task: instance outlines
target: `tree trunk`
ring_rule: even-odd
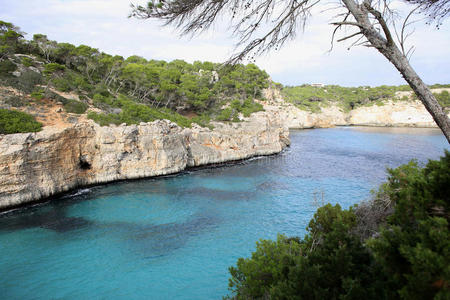
[[[391,34],[381,14],[370,6],[370,2],[366,0],[362,3],[358,4],[353,0],[341,0],[355,19],[362,33],[370,43],[374,47],[388,59],[397,69],[408,83],[435,121],[444,134],[450,144],[450,120],[426,84],[421,79],[410,65],[408,60],[399,49],[394,42]],[[384,38],[380,33],[372,24],[369,18],[369,13],[378,21],[381,26],[385,36]]]
[[[420,100],[431,115],[436,123],[442,131],[450,144],[450,120],[439,103],[432,93],[428,86],[424,83],[411,66],[406,58],[395,45],[392,52],[388,52],[379,50],[397,69],[399,71]]]

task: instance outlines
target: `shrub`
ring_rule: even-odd
[[[24,66],[28,67],[33,66],[33,60],[31,58],[27,57],[23,56],[25,57],[22,57],[21,62]]]
[[[221,110],[219,114],[216,118],[216,120],[221,121],[228,121],[239,122],[238,113],[242,113],[244,117],[250,117],[251,113],[264,110],[262,105],[253,101],[251,98],[247,98],[242,104],[240,100],[236,99],[230,102],[230,107]]]
[[[42,90],[38,90],[40,91],[34,91],[31,93],[31,97],[35,99],[36,100],[41,100],[44,96],[44,94]]]
[[[56,89],[63,92],[69,92],[73,90],[72,84],[70,81],[63,77],[53,78],[52,82]]]
[[[237,263],[237,267],[230,267],[231,278],[228,285],[238,299],[254,299],[258,298],[279,299],[383,299],[383,291],[378,289],[381,283],[377,277],[381,277],[378,268],[372,268],[373,259],[358,237],[349,234],[350,230],[356,226],[356,217],[353,210],[342,210],[339,205],[333,206],[329,204],[318,209],[308,227],[308,233],[303,240],[296,238],[289,238],[279,235],[276,242],[264,240],[258,241],[256,250],[249,259],[240,258]]]
[[[121,119],[121,118],[122,117],[117,114],[108,114],[92,112],[88,112],[88,118],[93,120],[97,123],[102,126],[106,126],[110,124],[114,124],[118,125],[124,123]]]
[[[4,101],[5,103],[10,105],[13,107],[20,107],[24,106],[28,104],[28,101],[23,97],[15,95],[10,95],[6,97]]]
[[[41,83],[42,83],[42,75],[36,72],[32,71],[26,71],[21,74],[21,75],[17,80],[17,84],[15,87],[27,94],[31,93],[35,88],[35,86]]]
[[[194,123],[195,123],[203,127],[207,127],[211,129],[215,128],[210,124],[209,124],[211,120],[210,116],[206,115],[207,114],[203,114],[199,116],[197,116],[191,119],[191,122]]]
[[[102,95],[103,94],[98,94],[94,94],[93,98],[93,102],[94,106],[101,109],[105,109],[111,106],[113,107],[114,106],[118,107],[120,105],[111,97]]]
[[[440,105],[444,108],[449,108],[450,106],[450,93],[447,91],[443,91],[440,93],[435,93],[434,95],[438,101]]]
[[[17,67],[14,63],[7,59],[0,61],[0,74],[7,75],[9,75],[9,73],[14,72],[17,68]]]
[[[430,161],[425,168],[420,168],[416,161],[389,171],[390,176],[387,183],[382,186],[382,192],[386,194],[393,203],[395,209],[392,215],[387,218],[387,225],[381,230],[379,237],[369,240],[368,244],[377,261],[381,265],[390,285],[394,286],[401,298],[406,299],[449,299],[450,295],[449,285],[450,281],[450,231],[449,227],[450,195],[450,152],[446,151],[444,156],[438,161]]]
[[[36,132],[41,130],[42,124],[36,121],[34,117],[30,115],[23,112],[11,110],[4,109],[0,109],[0,134],[24,133],[27,132]]]
[[[251,99],[246,99],[240,108],[240,110],[239,110],[245,117],[249,117],[251,114],[252,113],[264,110],[262,105],[256,102],[255,102]]]
[[[415,161],[390,171],[388,180],[380,189],[372,202],[342,210],[339,205],[326,205],[317,210],[307,229],[308,233],[303,239],[278,236],[277,241],[261,240],[250,258],[239,258],[236,267],[230,267],[229,286],[234,299],[435,299],[449,299],[450,265],[450,231],[449,227],[450,209],[450,152],[446,151],[445,156],[438,161],[430,161],[425,168],[419,168]]]
[[[219,115],[216,118],[216,120],[221,121],[229,121],[231,119],[233,111],[232,108],[226,108],[222,110],[221,110]]]
[[[95,94],[99,94],[104,97],[110,97],[111,95],[108,90],[106,86],[102,84],[100,84],[96,86],[94,92]]]
[[[50,75],[55,73],[57,72],[61,72],[65,70],[65,66],[57,63],[47,63],[49,64],[45,64],[44,67],[43,73],[46,75]]]
[[[70,113],[81,114],[82,114],[87,110],[88,106],[88,105],[82,102],[76,100],[66,99],[66,100],[63,106],[66,111]]]
[[[64,97],[50,90],[46,90],[44,96],[47,98],[61,103],[64,104],[69,100],[65,98]]]
[[[144,104],[138,104],[124,96],[120,96],[116,99],[107,98],[99,95],[95,98],[99,101],[111,101],[112,105],[121,108],[121,112],[117,114],[111,113],[107,114],[103,113],[98,114],[93,112],[89,113],[88,117],[103,126],[110,124],[119,124],[123,123],[130,124],[138,124],[141,122],[149,122],[160,119],[166,119],[176,123],[182,127],[191,127],[191,120],[181,115],[166,108],[159,109],[153,108]]]

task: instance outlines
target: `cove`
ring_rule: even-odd
[[[319,201],[338,203],[347,207],[370,197],[370,190],[376,188],[386,177],[386,167],[397,167],[415,157],[422,165],[429,159],[438,159],[449,146],[440,131],[435,129],[349,127],[291,131],[291,147],[279,155],[254,159],[236,164],[183,172],[175,176],[116,183],[80,190],[47,203],[14,211],[0,215],[0,296],[6,299],[219,299],[227,293],[228,267],[234,264],[239,257],[249,257],[258,238],[275,238],[278,232],[302,237]]]

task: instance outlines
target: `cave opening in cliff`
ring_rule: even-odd
[[[80,169],[84,170],[88,170],[91,169],[91,165],[87,159],[87,157],[85,156],[80,156],[79,163],[79,165]]]

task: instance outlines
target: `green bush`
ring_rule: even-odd
[[[231,120],[232,115],[233,111],[232,108],[229,107],[221,110],[219,115],[216,118],[216,120],[221,121],[227,121]]]
[[[450,84],[432,84],[434,85],[430,85],[429,87],[434,89],[435,88],[450,88]]]
[[[130,124],[138,124],[141,122],[149,122],[161,119],[166,119],[176,123],[182,127],[190,127],[192,122],[191,120],[181,115],[166,108],[155,109],[144,104],[139,104],[124,96],[120,96],[111,102],[114,106],[120,108],[121,112],[117,114],[109,113],[108,114],[91,112],[88,115],[88,117],[103,126],[110,124],[119,124],[123,123]],[[108,101],[104,99],[111,99],[99,95],[95,98],[99,101]]]
[[[450,93],[447,91],[443,91],[440,93],[435,93],[434,95],[438,101],[440,105],[444,108],[449,108],[450,106]]]
[[[0,61],[0,74],[3,75],[9,75],[9,73],[14,72],[17,68],[17,67],[14,63],[7,59]]]
[[[68,99],[67,99],[63,105],[65,110],[70,113],[81,114],[82,114],[87,110],[88,106],[88,105],[82,102],[76,100]]]
[[[384,299],[383,291],[379,289],[381,283],[378,277],[382,277],[378,268],[373,268],[373,259],[358,237],[349,234],[350,230],[356,226],[356,216],[352,209],[343,211],[339,205],[333,206],[329,204],[318,209],[308,227],[308,233],[303,240],[296,238],[288,238],[282,235],[278,236],[277,241],[262,240],[257,243],[256,250],[249,259],[240,258],[236,266],[229,269],[231,276],[229,283],[230,290],[234,293],[236,299],[380,299]]]
[[[42,83],[42,75],[36,72],[32,71],[25,71],[19,77],[11,76],[0,76],[0,83],[3,85],[12,87],[26,94],[33,92],[35,86]]]
[[[102,84],[100,84],[95,87],[94,92],[95,94],[99,94],[104,97],[110,97],[111,95],[108,90],[106,86]]]
[[[8,95],[4,100],[5,103],[10,105],[13,107],[20,107],[24,106],[28,104],[28,101],[23,97],[15,95]]]
[[[240,121],[238,117],[239,113],[242,113],[244,117],[250,117],[251,113],[264,110],[262,105],[254,101],[250,98],[243,101],[236,99],[230,102],[230,107],[220,110],[219,114],[216,116],[216,120],[221,121],[230,121],[236,122]]]
[[[53,78],[52,82],[56,89],[62,92],[69,92],[73,90],[73,87],[71,82],[65,78],[63,77]]]
[[[60,95],[50,90],[46,90],[44,96],[45,97],[47,98],[61,103],[64,104],[69,100]]]
[[[114,124],[118,125],[124,123],[122,120],[120,115],[116,114],[108,114],[92,112],[88,112],[88,118],[93,120],[97,123],[102,126],[106,126],[110,124]]]
[[[101,109],[105,109],[109,107],[120,107],[120,106],[119,102],[115,101],[115,99],[111,97],[102,95],[97,93],[98,94],[94,94],[93,98],[93,102],[94,106]]]
[[[33,66],[33,60],[31,58],[27,57],[22,57],[21,62],[24,66],[28,67]]]
[[[57,72],[61,72],[65,70],[65,66],[57,63],[47,63],[49,64],[45,64],[44,67],[43,73],[46,75],[50,75],[55,73]]]
[[[30,115],[23,112],[11,110],[4,109],[0,109],[0,134],[24,133],[27,132],[36,132],[41,130],[42,124],[36,121],[34,117]]]
[[[308,233],[303,239],[278,236],[277,241],[261,240],[250,258],[240,258],[236,266],[229,269],[231,276],[229,284],[233,299],[449,299],[450,265],[450,232],[449,228],[450,208],[450,152],[446,151],[445,156],[438,161],[430,161],[425,168],[420,168],[415,161],[390,171],[388,181],[383,185],[370,205],[361,205],[342,210],[339,205],[326,205],[317,210],[307,229]]]
[[[44,96],[44,92],[41,90],[37,91],[33,91],[31,94],[31,97],[36,100],[41,100]]]
[[[240,108],[240,110],[239,110],[244,116],[245,117],[249,117],[251,114],[252,113],[264,110],[262,105],[250,99],[246,99]]]
[[[389,285],[395,287],[401,299],[450,299],[450,226],[450,152],[446,151],[444,156],[438,161],[430,161],[425,168],[420,168],[416,161],[389,171],[390,176],[387,183],[382,186],[382,192],[395,204],[395,209],[392,215],[388,217],[386,226],[382,228],[378,237],[368,241],[368,245],[375,257],[377,262],[382,266]]]
[[[209,115],[203,114],[204,115],[197,116],[191,119],[191,122],[194,123],[195,123],[203,127],[207,127],[211,129],[215,128],[210,124],[211,119]]]
[[[17,86],[13,86],[18,89],[27,94],[32,92],[35,88],[37,84],[38,85],[42,83],[42,75],[36,72],[32,71],[26,71],[21,74],[21,76],[17,78]]]

